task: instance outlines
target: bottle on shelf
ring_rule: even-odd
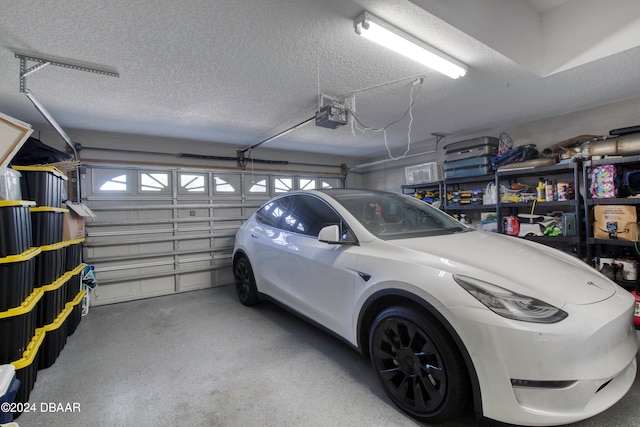
[[[539,182],[537,188],[537,200],[538,202],[542,202],[546,201],[546,186],[544,180],[545,179],[541,177],[540,179],[539,177]]]

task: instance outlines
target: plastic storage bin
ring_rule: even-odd
[[[69,302],[73,301],[81,290],[82,280],[82,273],[87,264],[80,264],[70,271],[64,274],[66,274],[70,276],[67,282],[67,290],[66,301]]]
[[[67,331],[69,337],[74,333],[81,321],[82,317],[82,302],[86,295],[87,291],[83,289],[76,296],[72,301],[66,304],[66,307],[71,309],[67,323]]]
[[[74,308],[65,306],[65,308],[52,322],[37,330],[45,332],[45,336],[38,355],[38,369],[44,369],[49,367],[54,364],[59,355],[66,344],[68,335],[68,327],[69,317]]]
[[[40,328],[55,321],[55,320],[65,308],[67,301],[67,282],[72,276],[68,273],[66,273],[50,284],[37,288],[42,291],[43,295],[37,305],[36,327]]]
[[[36,289],[32,293],[20,306],[0,313],[0,364],[9,363],[20,358],[25,351],[36,330],[36,307],[43,295],[43,290]]]
[[[0,365],[0,404],[7,403],[13,403],[20,385],[20,381],[16,378],[15,367],[11,364],[4,365]],[[4,424],[13,421],[13,414],[10,412],[0,411],[0,424]]]
[[[44,331],[37,331],[32,338],[29,343],[21,358],[10,363],[16,368],[16,378],[21,382],[20,387],[17,393],[14,401],[20,403],[28,402],[31,391],[32,391],[37,378],[38,364],[38,354],[45,335]],[[14,418],[20,414],[14,413]]]
[[[66,245],[66,261],[65,259],[66,267],[66,271],[72,271],[83,262],[83,245],[85,238],[76,239],[65,241]]]
[[[55,281],[65,273],[66,249],[65,241],[51,245],[40,246],[41,252],[36,259],[35,268],[35,274],[34,287],[44,286],[52,283]]]
[[[6,167],[0,167],[0,200],[22,200],[21,183],[21,174],[19,171]]]
[[[25,299],[31,294],[34,288],[35,270],[35,263],[37,255],[41,252],[40,248],[31,248],[21,254],[0,258],[0,312],[5,311],[20,306]]]
[[[24,199],[35,201],[38,206],[44,206],[60,208],[66,199],[66,181],[69,179],[59,170],[52,166],[13,166],[13,169],[17,170],[22,174],[21,183],[21,188],[22,194]]]
[[[33,246],[40,246],[56,244],[61,242],[63,235],[64,213],[69,213],[68,209],[41,206],[30,208],[32,226]]]
[[[34,206],[35,202],[16,200],[0,200],[0,257],[19,254],[25,251],[33,245],[32,240],[32,224],[30,211],[30,207]]]

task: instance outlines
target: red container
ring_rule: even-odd
[[[634,324],[636,329],[640,329],[640,295],[638,295],[638,290],[633,290],[635,291],[631,291],[631,293],[635,298],[635,305],[634,320]]]

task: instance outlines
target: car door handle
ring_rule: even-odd
[[[253,234],[251,234],[251,237],[256,239],[259,237],[257,235]]]

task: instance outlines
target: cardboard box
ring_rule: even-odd
[[[63,235],[63,241],[73,240],[85,237],[86,232],[85,229],[85,218],[95,218],[96,216],[87,206],[81,203],[67,201],[66,206],[70,212],[64,214]]]
[[[632,241],[636,240],[638,234],[637,225],[637,213],[635,205],[595,205],[593,211],[594,222],[593,227],[593,234],[596,239],[617,240],[623,240]]]
[[[33,131],[30,125],[13,118],[4,114],[0,113],[0,167],[7,167],[15,155],[24,144]]]

